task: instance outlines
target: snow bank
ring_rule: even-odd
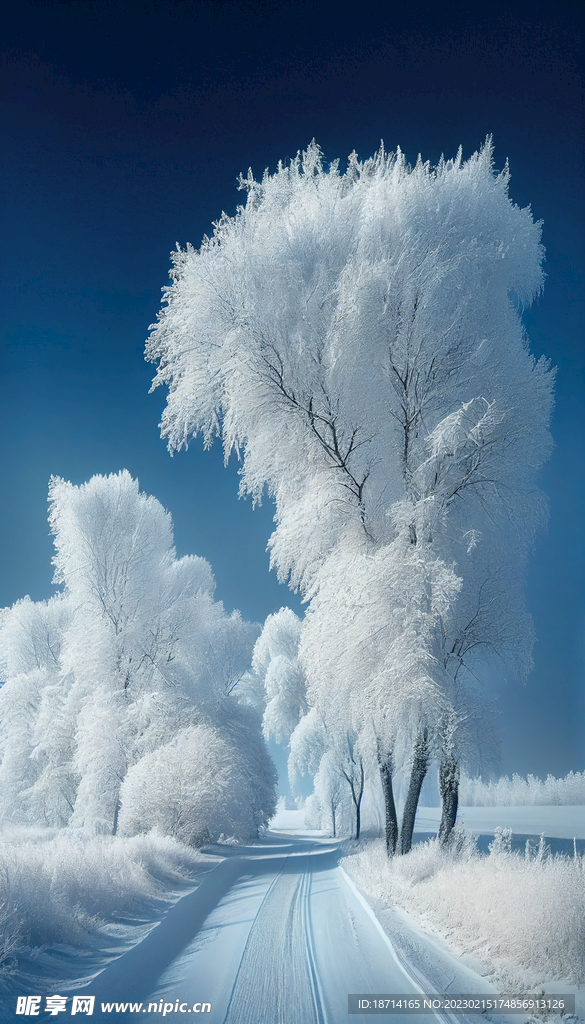
[[[488,857],[478,854],[472,839],[462,837],[462,848],[443,848],[434,840],[419,844],[407,855],[387,860],[384,841],[378,840],[367,843],[356,854],[345,857],[341,864],[369,896],[402,907],[424,926],[443,935],[452,946],[483,961],[502,990],[523,990],[547,979],[558,979],[574,985],[585,979],[585,858],[548,857],[545,850],[525,856],[509,852],[510,831],[499,829]]]
[[[126,839],[100,836],[91,839],[70,833],[34,830],[28,835],[20,829],[5,835],[0,850],[0,990],[10,984],[11,975],[39,974],[40,950],[47,975],[51,974],[51,949],[58,946],[58,960],[66,959],[78,973],[88,969],[92,954],[103,952],[102,963],[123,946],[137,941],[137,930],[148,929],[187,886],[193,887],[195,874],[205,867],[205,857],[171,839],[153,834]]]

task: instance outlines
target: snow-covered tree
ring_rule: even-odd
[[[0,694],[3,795],[14,797],[3,805],[8,816],[114,834],[118,829],[122,784],[134,767],[132,778],[146,779],[153,763],[161,773],[159,783],[165,787],[163,765],[168,764],[169,800],[181,800],[172,789],[178,749],[184,750],[189,728],[200,729],[190,777],[181,791],[185,795],[197,788],[193,765],[205,756],[204,728],[213,752],[221,742],[230,750],[230,780],[238,769],[238,787],[232,787],[233,803],[246,791],[235,834],[250,833],[269,818],[275,807],[275,773],[262,738],[260,716],[251,708],[240,705],[233,691],[249,665],[258,627],[244,622],[238,612],[228,616],[213,596],[215,586],[209,563],[198,557],[175,558],[170,516],[155,498],[144,495],[128,472],[96,477],[78,487],[57,478],[50,482],[50,520],[55,539],[55,581],[65,588],[47,604],[22,601],[4,613],[0,630],[0,652],[8,679]],[[196,811],[184,805],[180,813],[200,822],[207,797],[202,795]],[[146,821],[133,789],[134,816]],[[174,736],[187,729],[181,744],[173,746]],[[223,784],[218,774],[218,801]],[[224,810],[230,796],[222,796]]]
[[[74,767],[80,779],[71,821],[73,825],[108,832],[117,829],[120,787],[129,767],[143,754],[180,727],[184,702],[175,684],[175,653],[188,610],[189,596],[214,588],[209,567],[203,560],[192,559],[180,566],[175,564],[170,516],[155,499],[140,493],[137,483],[125,472],[107,477],[96,476],[80,488],[58,478],[50,481],[50,521],[55,540],[55,582],[63,584],[76,610],[62,649],[62,669],[74,678],[72,699],[77,707]]]
[[[63,824],[70,815],[78,781],[72,768],[73,739],[66,712],[66,707],[71,679],[61,673],[60,657],[64,632],[71,620],[72,610],[70,601],[60,593],[46,602],[32,602],[28,596],[4,611],[0,623],[0,668],[5,684],[0,691],[1,724],[0,735],[0,790],[2,794],[1,817],[10,816],[13,821],[24,822],[31,815],[43,823]]]
[[[265,706],[263,722],[264,736],[286,746],[302,715],[307,713],[306,690],[306,680],[299,662],[298,653],[302,622],[290,608],[281,608],[279,612],[268,616],[260,636],[255,644],[252,661],[252,669],[265,688]]]
[[[251,835],[250,806],[261,810],[254,791],[255,780],[242,771],[242,751],[218,729],[213,729],[208,725],[199,724],[182,729],[167,743],[141,758],[127,773],[121,789],[120,833],[126,836],[155,829],[186,843],[199,846],[219,839],[221,835],[242,841]],[[263,824],[265,819],[261,812],[254,824]]]
[[[335,734],[349,728],[369,737],[372,758],[378,761],[386,811],[386,840],[390,853],[396,850],[398,831],[393,785],[394,769],[406,761],[420,729],[426,728],[428,737],[443,708],[440,667],[430,652],[437,620],[457,593],[460,581],[440,560],[426,561],[421,555],[421,546],[412,546],[405,532],[400,530],[391,544],[372,549],[366,545],[350,545],[334,553],[323,565],[323,582],[312,602],[304,624],[300,654],[309,678],[308,699]],[[419,763],[416,777],[422,786]],[[343,711],[344,721],[335,725]]]
[[[309,800],[309,805],[306,814],[306,820],[309,827],[329,827],[333,838],[337,837],[344,819],[349,817],[350,809],[350,799],[346,780],[338,769],[335,759],[335,751],[329,748],[323,756],[314,779],[314,791]]]
[[[466,806],[544,805],[585,805],[585,772],[571,772],[565,778],[557,779],[549,774],[545,781],[530,775],[525,779],[515,774],[511,779],[506,776],[487,782],[478,777],[474,778],[463,775],[461,791],[461,803]]]
[[[494,537],[505,537],[502,560],[521,579],[527,549],[544,511],[535,483],[536,470],[548,454],[552,378],[546,362],[531,357],[519,314],[542,288],[540,225],[508,199],[509,169],[494,174],[491,139],[472,158],[408,165],[402,154],[379,153],[362,163],[353,153],[343,174],[335,162],[327,171],[316,143],[258,183],[250,173],[239,181],[249,198],[233,218],[223,215],[198,251],[190,246],[173,254],[172,284],[147,347],[147,357],[159,365],[154,385],[170,386],[161,430],[173,451],[201,432],[206,447],[221,435],[227,459],[234,449],[242,458],[241,491],[259,501],[265,488],[276,502],[276,529],[270,541],[272,563],[280,578],[301,591],[321,619],[321,636],[336,637],[349,621],[351,639],[343,645],[348,664],[337,680],[353,707],[367,687],[389,817],[394,803],[388,788],[396,758],[396,736],[412,733],[413,771],[401,846],[409,850],[416,803],[430,754],[430,717],[436,718],[437,700],[448,717],[455,677],[472,658],[471,638],[498,651],[502,641],[497,620],[486,613],[475,619],[467,613],[486,584],[487,558],[472,561],[474,550],[498,551]],[[364,665],[375,636],[367,621],[362,631],[351,629],[369,580],[351,567],[352,558],[373,559],[386,556],[389,620],[382,630],[387,649]],[[310,701],[318,703],[322,663],[304,659]],[[339,580],[361,580],[351,607],[343,587],[325,589],[333,568]],[[389,849],[396,843],[396,822],[388,819],[386,832]],[[400,609],[413,657],[400,641]],[[514,631],[505,643],[525,643]],[[405,588],[401,597],[393,581],[399,578]],[[412,685],[411,715],[404,712]],[[312,630],[310,613],[302,629]]]

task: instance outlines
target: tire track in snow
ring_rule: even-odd
[[[308,1024],[326,1024],[312,944],[309,903],[311,875],[304,858],[289,858],[271,885],[251,928],[242,957],[223,1024],[285,1024],[293,1019]]]
[[[312,877],[312,872],[307,870],[302,879],[301,906],[301,925],[305,940],[307,960],[309,966],[316,1020],[321,1024],[325,1024],[324,1005],[317,971],[314,948],[314,942],[310,909],[310,900]]]

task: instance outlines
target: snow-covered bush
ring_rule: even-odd
[[[479,779],[474,779],[462,775],[460,787],[460,804],[464,806],[557,805],[585,805],[585,772],[580,773],[571,771],[563,778],[558,779],[549,774],[544,782],[532,775],[528,775],[527,780],[515,773],[511,778],[504,776],[495,781],[486,783]]]
[[[144,757],[129,770],[121,789],[120,834],[130,836],[153,829],[187,844],[198,846],[216,841],[222,833],[241,841],[250,837],[260,823],[252,811],[258,809],[246,777],[240,751],[209,726],[199,725],[182,729],[173,740]],[[268,820],[272,807],[261,813],[263,820]]]
[[[466,841],[442,846],[435,840],[416,845],[407,856],[388,860],[383,840],[376,840],[342,861],[343,866],[365,892],[375,898],[399,905],[420,921],[441,933],[453,946],[483,960],[506,989],[522,991],[528,980],[527,971],[544,979],[557,979],[576,984],[585,979],[585,861],[583,857],[546,856],[543,850],[532,856],[509,852],[505,834],[501,834],[498,842],[492,844],[489,856],[482,856]]]
[[[190,882],[194,885],[194,875],[204,866],[195,851],[166,837],[151,835],[126,839],[105,836],[87,837],[69,830],[35,830],[9,829],[4,831],[0,854],[0,991],[10,984],[10,977],[18,969],[33,974],[41,952],[44,971],[66,977],[71,969],[71,982],[90,969],[86,956],[91,953],[106,960],[110,949],[134,943]],[[136,927],[124,929],[121,922],[143,922],[137,937]],[[52,960],[51,950],[58,946],[56,962]]]
[[[120,834],[129,836],[148,831],[152,828],[161,833],[195,846],[214,840],[224,831],[224,805],[230,798],[230,768],[234,759],[227,743],[211,729],[203,725],[182,729],[174,739],[144,757],[129,770],[121,788]]]

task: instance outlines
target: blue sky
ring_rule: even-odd
[[[235,179],[251,165],[257,176],[317,138],[327,158],[371,155],[383,137],[387,150],[400,146],[410,160],[453,155],[461,143],[466,157],[493,133],[497,167],[510,158],[512,199],[544,220],[547,281],[543,298],[524,316],[534,353],[547,355],[558,368],[553,457],[541,475],[552,508],[548,532],[539,537],[527,577],[527,601],[536,623],[535,669],[524,689],[516,679],[488,681],[499,694],[504,770],[558,774],[585,768],[583,645],[583,351],[583,273],[584,239],[582,27],[576,2],[497,3],[481,5],[331,0],[246,2],[29,2],[5,12],[2,72],[3,257],[2,280],[2,501],[0,505],[0,608],[27,594],[38,600],[52,593],[46,498],[51,473],[77,482],[125,467],[173,514],[178,552],[207,556],[216,574],[218,598],[258,622],[285,603],[300,611],[300,602],[268,573],[267,540],[272,528],[272,509],[237,500],[237,464],[225,471],[220,448],[204,453],[199,442],[171,460],[157,432],[165,394],[147,395],[154,369],[143,361],[144,340],[157,312],[175,241],[199,243],[223,209],[232,214],[241,198]]]

